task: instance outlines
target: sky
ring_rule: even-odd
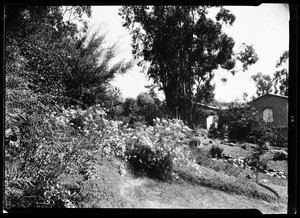
[[[259,6],[224,6],[228,9],[237,17],[232,26],[227,26],[223,28],[224,32],[235,40],[235,45],[234,50],[237,51],[242,43],[253,46],[258,56],[259,60],[245,72],[239,72],[233,76],[232,74],[223,70],[216,70],[213,82],[216,86],[214,92],[216,100],[228,102],[237,99],[241,100],[244,92],[248,94],[248,100],[255,94],[256,90],[255,84],[251,80],[251,76],[259,72],[271,75],[276,71],[276,64],[283,52],[289,49],[289,11],[288,6],[281,4],[263,4]],[[128,30],[122,27],[122,20],[118,13],[120,6],[92,6],[92,17],[89,22],[91,29],[99,29],[107,34],[107,40],[112,43],[117,42],[119,49],[118,58],[128,60],[132,59],[131,49],[131,37]],[[152,83],[137,65],[124,75],[118,75],[112,83],[112,85],[120,88],[124,98],[131,97],[135,98],[138,94],[147,90],[144,86]],[[221,82],[221,77],[227,77],[227,83]]]

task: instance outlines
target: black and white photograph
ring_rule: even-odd
[[[228,210],[253,210],[263,214],[289,214],[289,172],[293,172],[290,167],[289,150],[293,140],[289,138],[291,116],[289,106],[291,92],[289,77],[291,5],[282,3],[265,3],[256,5],[83,5],[4,4],[4,26],[3,137],[3,214],[26,210],[56,210],[71,211],[90,209],[94,211],[131,209],[132,213],[141,209],[158,209],[166,212],[173,209],[180,209],[180,214],[195,210],[213,210],[221,214]]]

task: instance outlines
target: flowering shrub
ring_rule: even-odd
[[[131,163],[137,160],[142,161],[142,168],[151,176],[156,176],[163,179],[170,175],[173,166],[177,164],[185,164],[190,158],[190,150],[187,145],[192,131],[179,120],[154,119],[154,126],[148,126],[142,125],[132,128],[120,121],[106,120],[106,111],[100,104],[83,110],[79,108],[61,108],[50,111],[34,112],[27,118],[26,135],[14,131],[19,135],[16,140],[13,130],[13,126],[7,126],[6,131],[7,139],[9,139],[5,148],[5,162],[12,162],[18,158],[17,168],[19,169],[16,176],[12,176],[9,170],[6,170],[6,184],[8,188],[6,194],[9,198],[6,204],[17,207],[74,207],[76,203],[68,190],[60,186],[59,177],[62,173],[71,173],[75,164],[78,169],[88,169],[90,163],[94,161],[94,153],[120,158]],[[23,181],[22,185],[16,186],[17,181]],[[20,126],[21,132],[25,129]]]
[[[156,118],[154,121],[154,126],[142,126],[137,129],[129,129],[126,138],[126,149],[125,158],[133,168],[137,174],[143,174],[164,180],[169,179],[174,165],[184,165],[191,157],[190,149],[188,147],[189,137],[191,134],[191,129],[184,125],[182,121],[174,119],[170,120]]]
[[[131,135],[132,135],[131,139],[127,140],[126,142],[128,146],[133,145],[132,140],[138,140],[137,144],[146,145],[150,147],[151,149],[156,150],[156,149],[162,152],[170,154],[172,158],[174,164],[182,164],[186,161],[190,154],[190,150],[188,147],[188,141],[189,143],[188,137],[191,133],[191,129],[184,125],[182,121],[174,119],[170,120],[156,118],[154,121],[154,126],[147,126],[149,127],[144,126],[139,129],[134,129]]]
[[[156,118],[154,121],[154,126],[149,126],[141,125],[135,128],[130,128],[119,121],[106,120],[105,116],[105,112],[99,105],[97,110],[97,107],[90,108],[84,111],[80,110],[65,110],[64,114],[69,118],[61,118],[61,120],[69,120],[80,115],[83,122],[82,134],[89,140],[90,146],[93,146],[93,149],[99,151],[104,155],[110,155],[127,160],[133,161],[133,156],[140,152],[149,151],[149,157],[141,157],[140,160],[146,162],[151,159],[151,155],[156,157],[157,160],[152,163],[152,164],[170,168],[171,164],[161,165],[161,160],[165,163],[165,159],[170,159],[173,164],[184,164],[189,159],[190,155],[188,147],[188,137],[191,133],[191,129],[184,125],[182,121],[174,119],[170,120]],[[159,169],[163,171],[167,169]]]
[[[154,126],[141,125],[135,128],[129,128],[120,121],[107,120],[105,117],[105,111],[99,106],[91,108],[84,111],[80,110],[65,110],[64,114],[68,117],[60,118],[59,120],[65,121],[78,116],[82,116],[83,122],[82,134],[88,139],[91,145],[97,150],[102,152],[106,155],[112,155],[126,160],[125,150],[129,149],[133,149],[135,145],[146,145],[154,151],[156,150],[170,154],[174,163],[183,163],[189,155],[188,142],[188,138],[191,134],[191,130],[179,120],[174,119],[170,120],[156,118],[154,121]]]

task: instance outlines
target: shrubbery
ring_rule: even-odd
[[[188,161],[191,154],[188,148],[188,141],[187,137],[191,131],[188,127],[184,125],[182,121],[176,120],[167,120],[158,118],[154,120],[154,126],[142,126],[137,129],[129,129],[126,138],[126,159],[133,168],[139,174],[145,174],[163,180],[170,178],[170,174],[172,171],[174,165],[180,164],[184,164]]]
[[[123,106],[123,115],[127,117],[130,117],[129,123],[133,127],[135,122],[138,122],[143,123],[149,125],[154,125],[154,121],[153,120],[157,117],[162,117],[162,110],[164,110],[159,99],[155,98],[153,98],[150,94],[144,93],[140,93],[137,97],[136,99],[132,98],[127,98],[124,103]]]
[[[75,162],[80,165],[79,161],[84,154],[82,150],[87,141],[83,138],[74,134],[72,128],[63,122],[65,121],[50,114],[33,114],[30,118],[28,125],[27,137],[23,134],[19,141],[18,148],[12,148],[11,141],[6,149],[5,165],[9,166],[14,164],[16,171],[12,172],[9,168],[6,168],[5,176],[6,186],[6,206],[11,207],[64,207],[64,202],[69,196],[59,187],[58,178],[68,167],[71,162]],[[25,181],[16,187],[14,184],[19,180]],[[21,195],[15,195],[12,190],[17,189]],[[19,152],[16,154],[16,149]]]
[[[278,160],[286,160],[288,159],[288,155],[287,152],[279,150],[275,150],[274,153],[273,160],[277,161]]]
[[[64,8],[57,6],[37,6],[23,5],[21,6],[10,6],[15,15],[8,13],[6,23],[6,43],[5,68],[6,72],[5,95],[5,167],[5,208],[14,207],[59,207],[70,206],[68,199],[72,199],[67,192],[59,184],[58,176],[69,170],[71,162],[79,166],[84,165],[87,160],[92,157],[90,148],[97,146],[105,148],[96,140],[106,143],[110,136],[108,132],[114,132],[114,124],[109,123],[106,128],[107,132],[100,132],[101,136],[89,127],[99,128],[91,125],[94,113],[89,112],[78,109],[65,109],[60,106],[71,104],[89,105],[100,100],[107,83],[113,78],[115,73],[123,73],[130,67],[130,63],[119,62],[108,69],[108,63],[115,55],[113,46],[107,49],[101,47],[104,38],[95,34],[88,41],[87,25],[82,16],[86,15],[90,18],[91,10],[89,6],[73,6]],[[74,16],[71,21],[64,21],[62,15],[69,12]],[[96,124],[102,128],[106,125],[105,120],[98,119]],[[83,29],[76,28],[79,23],[83,24]],[[88,135],[91,130],[96,134]]]
[[[229,105],[227,110],[223,110],[219,112],[219,129],[220,131],[224,124],[228,126],[228,134],[229,138],[239,140],[245,140],[248,135],[254,127],[260,125],[261,121],[256,112],[251,110],[249,106],[249,105],[238,103],[240,102],[234,102]]]
[[[133,148],[127,151],[126,154],[127,160],[133,170],[133,173],[139,176],[145,175],[150,177],[155,178],[162,180],[166,180],[171,178],[171,174],[173,167],[173,165],[171,157],[169,154],[165,154],[161,151],[157,150],[153,150],[149,147],[145,145],[138,145]]]
[[[261,141],[266,142],[268,142],[271,146],[282,147],[287,147],[287,139],[278,133],[278,131],[273,127],[267,127],[265,123],[263,123],[259,126],[257,126],[251,130],[251,132],[247,135],[246,140],[251,143],[260,143]]]
[[[224,149],[218,146],[214,145],[210,148],[210,153],[212,157],[216,157],[221,158],[222,154]]]

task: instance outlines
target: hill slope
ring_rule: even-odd
[[[240,195],[232,194],[202,186],[191,184],[183,181],[177,184],[172,184],[160,182],[147,178],[134,178],[130,176],[124,176],[120,185],[120,193],[123,199],[127,202],[127,206],[131,208],[170,208],[193,209],[257,209],[263,213],[271,214],[278,213],[287,213],[286,203],[282,202],[272,202],[272,203]]]

